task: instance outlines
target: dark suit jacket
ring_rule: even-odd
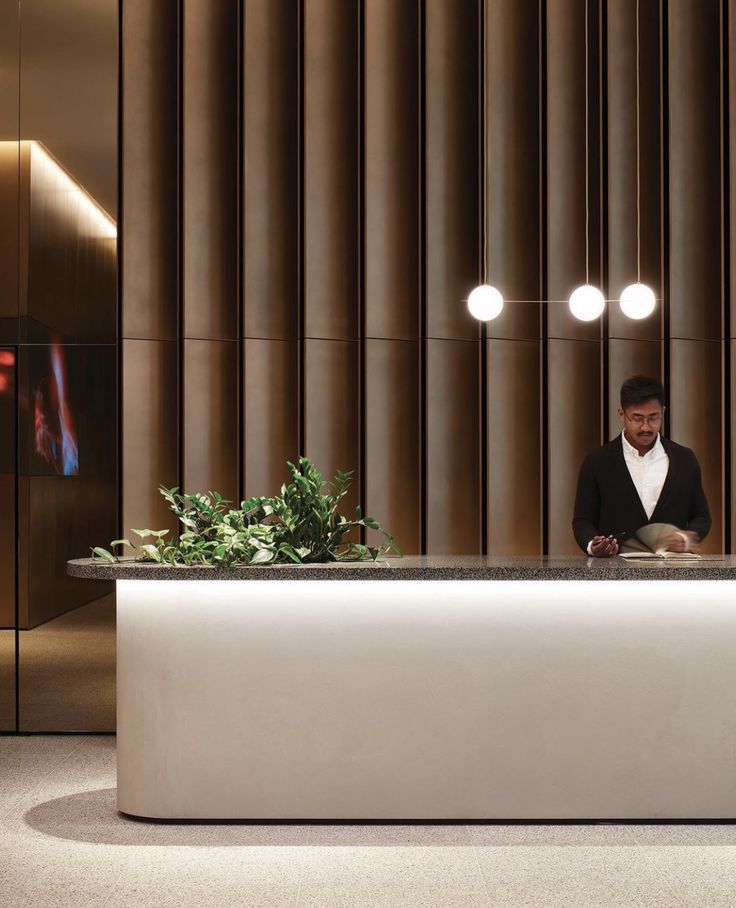
[[[596,535],[615,534],[624,531],[630,535],[646,523],[670,523],[680,528],[694,531],[703,539],[711,527],[711,519],[702,484],[700,467],[693,451],[660,436],[662,445],[669,458],[669,468],[660,496],[652,516],[648,519],[625,462],[622,438],[618,437],[587,456],[580,469],[572,526],[578,545],[585,551],[590,540]]]

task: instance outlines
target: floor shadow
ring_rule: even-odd
[[[117,812],[116,789],[108,788],[81,792],[41,803],[26,812],[24,819],[26,824],[42,834],[62,839],[100,844],[139,846],[189,846],[198,847],[287,846],[307,845],[310,828],[305,825],[253,824],[249,823],[185,824],[157,823],[131,819]]]

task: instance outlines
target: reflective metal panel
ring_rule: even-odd
[[[10,348],[0,348],[0,731],[11,730],[15,727],[15,637],[16,537],[15,514],[16,466],[15,403],[15,351]]]
[[[20,646],[20,729],[26,731],[81,730],[114,730],[114,608],[110,584],[81,582],[66,575],[66,559],[86,556],[92,544],[105,544],[117,536],[117,482],[115,409],[116,353],[114,346],[80,345],[33,345],[20,348],[21,563],[22,581],[19,608]]]
[[[16,221],[18,234],[18,423],[19,653],[19,726],[21,731],[114,731],[114,604],[111,585],[80,582],[66,576],[66,559],[87,554],[91,545],[105,544],[117,536],[117,351],[116,347],[117,171],[117,39],[118,5],[116,0],[25,0],[20,6],[22,42],[19,64],[18,200]]]

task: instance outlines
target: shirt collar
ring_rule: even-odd
[[[658,433],[654,444],[642,457],[638,451],[627,439],[625,435],[625,431],[622,431],[621,435],[624,453],[641,460],[648,458],[651,459],[657,459],[664,450],[660,438],[660,433]]]

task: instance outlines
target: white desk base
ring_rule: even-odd
[[[304,581],[172,581],[118,580],[118,806],[122,812],[148,818],[227,819],[403,819],[432,820],[710,818],[736,818],[736,602],[730,581]]]

